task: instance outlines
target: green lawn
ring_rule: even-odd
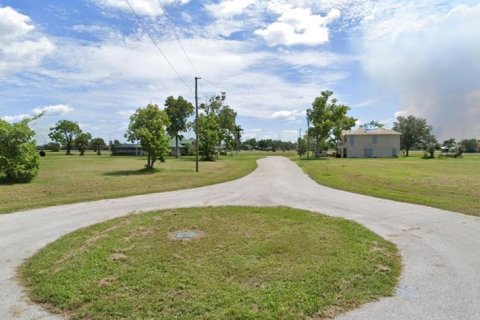
[[[46,157],[41,159],[39,175],[29,184],[0,185],[0,213],[3,213],[27,209],[92,200],[111,198],[196,187],[223,182],[239,178],[253,171],[256,167],[256,160],[267,153],[251,153],[247,152],[234,156],[223,156],[220,161],[210,162],[200,162],[200,172],[196,174],[194,157],[176,159],[169,157],[165,163],[156,165],[160,172],[152,173],[140,172],[146,162],[145,158],[141,157],[115,156],[106,155],[98,156],[93,153],[88,153],[83,157],[76,155],[66,156],[62,153],[47,153]]]
[[[462,158],[452,158],[422,159],[419,154],[414,153],[412,157],[389,159],[340,159],[328,158],[317,160],[296,160],[300,167],[318,183],[331,187],[367,195],[430,206],[477,216],[480,216],[480,154],[467,154]]]
[[[308,318],[326,319],[370,301],[393,294],[401,268],[399,255],[395,246],[360,225],[353,222],[289,208],[223,207],[210,207],[157,211],[123,217],[76,231],[47,246],[30,259],[19,270],[21,278],[33,300],[73,319],[300,319]],[[172,240],[169,236],[173,231],[186,229],[202,230],[203,237],[187,241]]]

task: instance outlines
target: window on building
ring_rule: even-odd
[[[373,136],[372,138],[372,142],[373,144],[377,144],[378,142],[378,136]]]
[[[355,138],[354,136],[350,136],[349,139],[350,145],[352,148],[355,144]]]
[[[364,157],[370,158],[373,157],[373,149],[371,148],[364,148]]]

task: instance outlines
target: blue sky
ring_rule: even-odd
[[[77,120],[83,130],[103,138],[123,140],[129,117],[134,110],[151,102],[162,106],[167,96],[182,96],[194,103],[194,77],[199,75],[199,101],[226,90],[228,104],[238,112],[238,121],[244,129],[244,138],[267,138],[295,140],[299,129],[306,130],[305,111],[322,90],[333,90],[340,103],[349,105],[359,123],[377,120],[390,127],[397,116],[411,114],[428,119],[439,139],[480,137],[480,20],[480,3],[476,1],[383,0],[375,1],[353,0],[217,0],[213,1],[173,0],[82,0],[74,1],[52,0],[0,0],[0,117],[11,122],[44,111],[46,115],[32,123],[40,143],[48,141],[49,128],[60,119]],[[129,3],[139,17],[134,16]]]

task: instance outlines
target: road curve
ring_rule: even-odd
[[[238,205],[273,206],[283,205],[350,219],[358,222],[398,245],[402,256],[404,267],[396,295],[364,306],[341,316],[337,319],[480,319],[480,219],[474,217],[418,205],[408,204],[349,193],[320,186],[303,173],[296,164],[283,157],[268,157],[258,161],[259,167],[251,174],[235,181],[199,188],[52,207],[9,214],[0,216],[0,319],[61,319],[61,316],[52,315],[28,301],[15,279],[15,270],[23,261],[45,245],[76,229],[135,211],[197,206]]]

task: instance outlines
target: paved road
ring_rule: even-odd
[[[310,210],[357,221],[387,239],[397,244],[403,257],[404,269],[396,296],[365,305],[361,308],[341,316],[337,319],[480,319],[480,218],[473,217],[423,206],[407,204],[344,192],[320,186],[303,173],[296,164],[283,157],[270,157],[258,161],[259,168],[249,175],[236,181],[200,188],[61,206],[15,213],[0,216],[0,319],[59,319],[27,301],[20,286],[15,282],[15,270],[24,259],[34,254],[39,249],[63,235],[76,229],[135,211],[195,206],[244,205],[276,206],[281,205]]]

